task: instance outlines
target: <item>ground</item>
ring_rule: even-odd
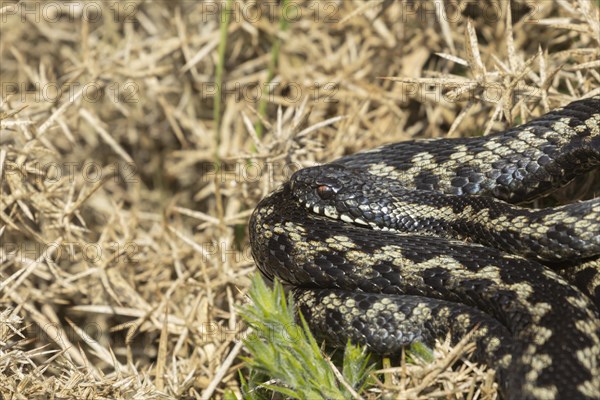
[[[249,356],[240,339],[248,331],[238,312],[256,269],[248,247],[247,220],[257,202],[299,168],[381,144],[413,138],[481,135],[526,121],[549,110],[600,90],[600,30],[597,1],[427,1],[421,2],[363,1],[132,1],[0,1],[0,81],[0,392],[4,398],[131,398],[222,397],[225,392],[240,396],[239,372],[247,374],[242,356]],[[379,396],[382,390],[397,393],[404,386],[404,398],[467,398],[471,395],[450,394],[458,385],[468,393],[471,381],[481,382],[472,398],[495,398],[489,371],[465,361],[454,371],[439,367],[466,354],[441,343],[435,364],[411,366],[362,395]],[[586,191],[580,185],[566,189],[571,199]]]

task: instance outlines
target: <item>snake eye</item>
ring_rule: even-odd
[[[317,193],[321,199],[326,200],[330,199],[334,196],[335,192],[335,191],[331,186],[325,185],[321,185],[317,187]]]

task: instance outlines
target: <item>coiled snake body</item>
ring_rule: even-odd
[[[298,171],[282,187],[261,201],[250,219],[250,238],[253,255],[262,273],[269,278],[275,277],[292,287],[296,302],[314,332],[332,346],[344,346],[348,339],[368,345],[375,353],[392,354],[414,341],[428,342],[449,332],[456,341],[472,330],[477,344],[476,357],[495,368],[504,399],[600,399],[600,198],[553,208],[529,209],[512,204],[537,198],[600,165],[600,95],[566,105],[521,126],[483,137],[405,141],[341,158],[331,163]]]

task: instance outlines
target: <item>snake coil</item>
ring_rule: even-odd
[[[482,137],[406,141],[343,157],[326,165],[298,170],[286,184],[259,202],[249,223],[251,250],[261,272],[270,279],[277,278],[292,288],[296,303],[316,335],[334,346],[343,346],[349,340],[366,344],[376,353],[393,354],[414,341],[430,342],[449,333],[455,342],[472,330],[477,346],[475,357],[496,369],[502,397],[509,399],[600,399],[600,198],[551,208],[531,209],[515,205],[537,198],[600,166],[600,95],[572,103],[512,129]]]

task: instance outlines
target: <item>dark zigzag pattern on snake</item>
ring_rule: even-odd
[[[343,346],[348,339],[366,344],[376,353],[393,354],[414,340],[428,342],[449,332],[455,341],[475,328],[476,357],[496,369],[502,397],[510,399],[600,399],[600,317],[597,303],[600,271],[598,252],[598,199],[547,210],[528,210],[509,204],[534,199],[600,166],[600,95],[568,104],[521,126],[483,137],[407,141],[344,157],[324,166],[298,171],[287,183],[259,203],[249,223],[252,252],[260,270],[269,278],[276,277],[292,288],[297,304],[314,332],[332,346]],[[409,217],[410,224],[397,223]],[[508,229],[518,221],[517,229]]]

